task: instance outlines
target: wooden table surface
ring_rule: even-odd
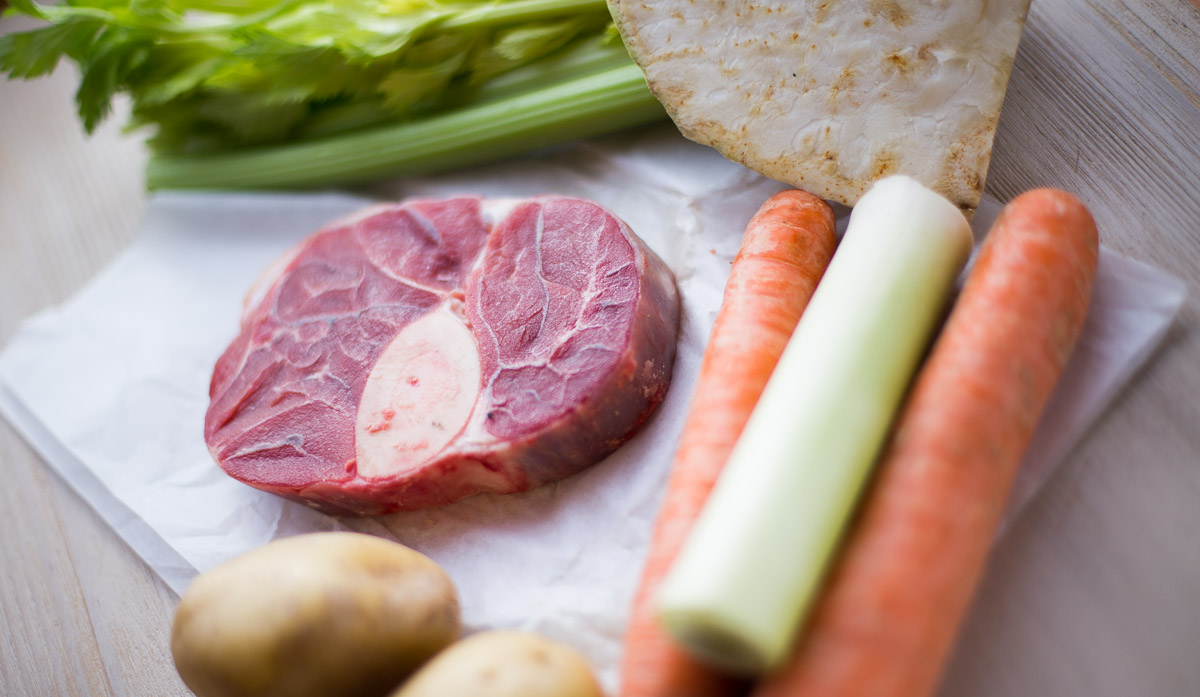
[[[1093,207],[1106,245],[1189,281],[1189,298],[1175,327],[1149,366],[1120,394],[1057,476],[996,549],[989,572],[941,693],[948,697],[1171,697],[1200,694],[1200,350],[1200,167],[1200,9],[1186,0],[1036,0],[1012,77],[987,186],[1001,200],[1040,184],[1072,189]],[[0,696],[187,695],[171,663],[167,640],[176,597],[79,497],[55,475],[5,422],[0,425],[0,510],[7,511],[0,535]],[[51,77],[28,83],[0,82],[0,344],[8,342],[23,317],[66,298],[134,239],[145,205],[140,140],[120,134],[121,111],[90,139],[82,135],[71,103],[77,76],[64,66]],[[28,26],[13,18],[0,21],[0,32]]]

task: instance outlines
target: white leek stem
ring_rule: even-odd
[[[843,239],[769,381],[706,506],[659,591],[658,604],[661,621],[687,651],[721,668],[740,673],[762,673],[781,664],[816,594],[836,546],[907,387],[942,316],[945,303],[973,247],[967,220],[954,205],[907,177],[891,177],[877,183],[856,205]]]

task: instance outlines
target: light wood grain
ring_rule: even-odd
[[[943,689],[942,697],[1170,697],[1200,694],[1200,552],[1200,432],[1200,239],[1200,0],[1035,0],[1006,101],[987,187],[1002,199],[1041,184],[1074,190],[1094,208],[1106,245],[1189,280],[1189,296],[1181,318],[1151,365],[1122,393],[1040,497],[1000,543]],[[98,517],[4,424],[0,426],[0,506],[9,514],[0,535],[0,695],[167,696],[188,694],[174,673],[166,643],[175,597]],[[132,240],[144,209],[139,141],[118,134],[119,115],[90,140],[81,134],[71,101],[76,75],[65,68],[44,81],[0,84],[0,344],[11,337],[22,317],[67,297]],[[0,32],[17,26],[6,18]]]
[[[8,512],[0,538],[0,695],[39,697],[173,696],[190,694],[176,676],[169,654],[169,623],[177,598],[116,534],[27,447],[6,422],[0,425],[0,509]],[[12,336],[21,317],[67,298],[133,239],[144,210],[145,196],[140,179],[144,159],[138,140],[119,136],[120,114],[91,139],[82,134],[71,98],[79,77],[65,66],[48,79],[25,83],[0,83],[0,344]]]
[[[1177,3],[1046,0],[1035,2],[1010,85],[987,186],[1003,199],[1037,185],[1055,185],[1077,192],[1095,210],[1104,244],[1187,279],[1189,296],[1179,321],[1153,362],[1117,400],[1053,482],[998,547],[944,688],[945,697],[995,697],[1029,694],[1069,697],[1200,695],[1196,647],[1200,634],[1200,557],[1194,543],[1200,536],[1200,445],[1197,438],[1200,414],[1200,320],[1200,176],[1200,11]]]

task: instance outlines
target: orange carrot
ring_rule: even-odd
[[[701,366],[687,421],[680,439],[625,642],[621,697],[716,697],[744,692],[745,684],[717,674],[680,651],[654,618],[651,605],[655,593],[701,509],[836,247],[833,210],[823,201],[802,191],[790,190],[771,196],[749,223],[725,289],[724,297]]]
[[[973,270],[899,416],[857,520],[843,543],[841,555],[787,665],[759,685],[754,697],[925,697],[933,692],[980,576],[1005,506],[1007,492],[1042,411],[1079,334],[1089,302],[1098,257],[1097,227],[1084,205],[1066,192],[1045,189],[1026,193],[1009,204],[993,226]]]

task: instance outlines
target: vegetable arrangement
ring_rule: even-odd
[[[1004,31],[997,42],[939,29],[996,75],[976,84],[972,70],[927,81],[944,92],[975,99],[965,107],[912,88],[911,70],[943,73],[914,54],[907,73],[889,62],[874,66],[880,106],[897,100],[896,119],[919,125],[919,105],[982,117],[941,130],[936,148],[919,132],[891,144],[854,100],[764,115],[736,90],[692,90],[729,56],[676,48],[711,39],[713,52],[732,50],[722,21],[683,34],[693,19],[672,7],[613,0],[623,29],[686,133],[760,168],[784,166],[778,177],[857,206],[836,255],[829,205],[799,190],[773,197],[749,225],[708,347],[626,638],[622,697],[721,697],[753,688],[757,697],[924,697],[932,692],[979,578],[1016,468],[1082,326],[1097,262],[1096,226],[1082,203],[1062,191],[1040,190],[1019,197],[999,217],[928,359],[918,368],[971,244],[960,210],[978,202],[1003,92],[1028,0],[999,2],[990,21],[937,11],[945,26]],[[86,129],[96,128],[118,93],[132,98],[132,128],[153,127],[147,182],[151,188],[299,187],[464,167],[665,117],[613,30],[604,0],[70,0],[56,7],[12,0],[13,10],[48,21],[46,28],[0,37],[0,69],[20,79],[46,74],[65,56],[80,65],[79,111]],[[461,627],[453,587],[435,563],[399,546],[347,536],[313,536],[270,545],[198,579],[180,604],[171,644],[181,676],[200,695],[382,694],[425,664],[395,697],[456,694],[594,697],[600,691],[580,656],[535,637],[496,632],[454,644]],[[780,95],[841,95],[844,65],[834,58],[821,68],[819,91],[781,72]],[[877,179],[919,154],[923,179],[954,203],[905,178]],[[755,61],[735,61],[757,87],[776,89]],[[913,44],[900,21],[872,31]],[[806,141],[792,129],[797,121],[821,126]],[[752,17],[774,31],[780,15]],[[837,171],[843,158],[868,170]],[[841,158],[867,144],[870,156]],[[802,149],[780,157],[780,141]]]
[[[710,679],[714,672],[753,677],[762,696],[921,697],[932,690],[985,559],[1012,478],[1038,416],[1080,329],[1095,268],[1095,228],[1082,205],[1062,192],[1040,192],[1017,200],[1000,220],[899,421],[895,417],[971,241],[962,215],[979,203],[1006,85],[1029,6],[1028,0],[1005,0],[977,5],[899,0],[867,6],[808,2],[768,5],[710,2],[609,0],[621,35],[682,134],[774,179],[854,208],[848,231],[724,465],[707,466],[689,487],[705,504],[681,511],[671,490],[655,538],[676,543],[651,552],[627,641],[625,697],[669,697],[697,692],[709,696],[738,694],[744,684]],[[649,585],[660,623],[691,660],[657,648],[638,659],[653,631],[642,627]],[[689,475],[688,456],[679,455],[670,486]],[[901,189],[888,176],[897,172],[913,177]]]
[[[113,97],[124,92],[132,100],[131,128],[153,126],[146,183],[152,188],[241,188],[294,187],[362,181],[381,176],[425,173],[485,162],[666,117],[616,35],[603,0],[193,0],[71,0],[59,6],[40,6],[29,0],[13,0],[13,10],[48,21],[50,26],[0,37],[0,70],[16,78],[33,78],[50,72],[64,56],[78,63],[82,77],[76,97],[82,122],[89,132],[108,114]]]
[[[752,690],[755,697],[819,695],[925,697],[932,692],[982,569],[1017,465],[1084,321],[1099,252],[1095,225],[1083,204],[1061,191],[1039,190],[1018,198],[1001,214],[897,417],[890,423],[970,241],[963,218],[953,205],[905,178],[882,181],[861,201],[835,254],[832,212],[824,202],[800,191],[785,191],[769,200],[749,224],[704,361],[627,639],[622,696],[732,697]],[[434,562],[399,545],[362,535],[318,534],[277,541],[198,578],[180,603],[171,643],[179,672],[200,697],[287,694],[436,695],[600,697],[600,689],[585,660],[571,648],[519,632],[486,632],[460,642],[458,605],[452,582]],[[877,471],[845,533],[840,529],[873,462]],[[687,613],[664,624],[683,640],[675,644],[653,613],[660,607]],[[881,421],[892,429],[881,455],[874,458]],[[864,349],[887,346],[886,359],[864,359]],[[867,458],[830,466],[846,452]],[[821,336],[824,353],[812,354],[811,336]],[[792,595],[764,599],[774,586]],[[806,519],[791,526],[780,522],[791,515]],[[889,313],[898,300],[911,311]],[[735,634],[741,625],[766,632]]]
[[[729,696],[743,694],[747,684],[713,677],[737,672],[757,677],[753,697],[926,697],[933,692],[983,569],[1014,477],[1042,411],[1083,327],[1099,256],[1096,226],[1085,206],[1066,192],[1044,189],[1023,194],[1007,206],[990,231],[964,287],[896,417],[852,523],[839,531],[865,473],[840,458],[862,444],[813,450],[844,436],[870,438],[875,428],[864,415],[877,415],[888,396],[861,396],[862,375],[841,373],[856,414],[815,431],[804,424],[824,417],[791,404],[818,392],[817,412],[845,409],[847,395],[821,392],[825,380],[811,366],[838,373],[829,354],[788,367],[807,327],[826,320],[817,312],[847,248],[855,239],[854,221],[720,475],[713,495],[699,519],[661,514],[655,539],[687,540],[683,553],[667,573],[653,551],[643,576],[643,589],[669,574],[657,596],[665,625],[695,658],[684,659],[658,648],[656,664],[627,656],[622,697]],[[905,201],[877,199],[873,188],[859,204],[877,226],[909,225],[921,206],[950,206],[909,191]],[[640,594],[625,651],[635,655],[646,647],[645,596]],[[677,457],[671,483],[686,476],[688,463]],[[895,346],[868,341],[845,349],[848,355],[867,346]],[[870,260],[859,258],[854,265],[860,272]],[[782,594],[763,602],[772,589]],[[688,429],[702,417],[691,414]]]

